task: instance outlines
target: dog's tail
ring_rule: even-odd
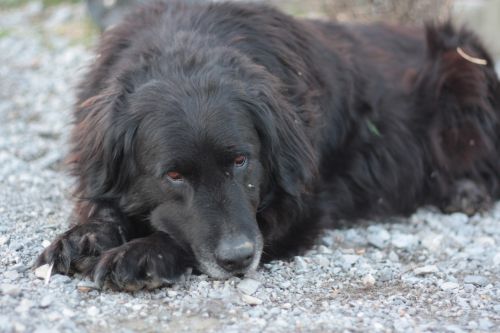
[[[457,30],[449,23],[440,26],[428,25],[426,29],[427,47],[427,60],[415,80],[415,101],[419,114],[425,125],[430,141],[432,153],[439,168],[454,173],[462,173],[474,168],[476,162],[496,153],[497,162],[500,170],[500,156],[498,150],[500,131],[500,84],[494,68],[494,64],[491,57],[474,34],[466,29]]]

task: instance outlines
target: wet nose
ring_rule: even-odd
[[[244,236],[240,236],[229,240],[225,240],[220,243],[216,250],[216,259],[219,266],[230,272],[241,270],[248,267],[252,263],[254,255],[255,249],[254,243]]]

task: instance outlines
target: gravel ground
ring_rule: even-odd
[[[150,292],[125,293],[95,290],[90,281],[58,275],[52,277],[47,285],[30,268],[35,257],[57,234],[65,230],[70,209],[69,192],[71,181],[61,170],[69,126],[73,87],[90,55],[79,29],[70,29],[83,20],[84,10],[78,6],[62,6],[45,11],[36,3],[23,8],[0,12],[0,318],[0,332],[174,332],[355,332],[359,331],[376,332],[500,332],[500,202],[488,213],[470,218],[462,214],[442,215],[432,208],[421,209],[410,218],[362,223],[354,228],[326,232],[313,250],[288,262],[278,261],[264,265],[254,276],[219,281],[203,276],[191,276],[184,283]]]

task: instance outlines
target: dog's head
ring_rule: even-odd
[[[96,99],[84,106],[87,120],[81,122],[88,132],[76,139],[76,143],[87,145],[86,152],[80,154],[80,174],[86,173],[86,192],[97,198],[119,198],[120,206],[129,215],[146,216],[153,228],[168,233],[174,240],[194,254],[200,270],[214,277],[226,277],[232,274],[244,273],[257,267],[262,253],[266,236],[261,233],[263,220],[258,222],[259,212],[272,208],[273,193],[277,192],[292,197],[298,197],[305,182],[312,176],[313,157],[300,120],[294,114],[291,108],[283,99],[276,79],[262,67],[255,65],[242,55],[223,48],[207,48],[207,42],[194,43],[183,39],[176,51],[142,64],[127,67]]]

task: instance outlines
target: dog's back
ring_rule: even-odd
[[[339,162],[346,158],[355,160],[353,151],[371,151],[358,160],[371,164],[359,169],[371,170],[371,176],[360,184],[359,199],[346,199],[346,212],[354,211],[362,216],[368,212],[383,213],[387,211],[413,211],[412,204],[436,204],[449,211],[464,211],[471,214],[483,207],[489,196],[499,197],[500,169],[498,165],[500,128],[500,86],[491,57],[476,36],[470,30],[453,28],[450,23],[435,25],[429,24],[421,28],[394,26],[383,24],[368,25],[309,22],[313,29],[320,31],[319,38],[346,63],[355,78],[354,91],[356,101],[349,109],[359,121],[357,134],[343,145],[344,150],[328,160],[324,167],[327,178],[345,171],[346,165],[352,168],[352,164]],[[353,186],[335,184],[326,187],[333,192]],[[353,172],[344,178],[364,179],[365,171],[358,173]],[[378,194],[382,203],[369,204]],[[343,205],[334,205],[332,211],[338,212]],[[352,210],[353,207],[366,207],[365,210]],[[346,191],[344,197],[350,198],[351,192]],[[387,196],[381,195],[387,186]],[[404,169],[412,170],[409,175]],[[386,166],[378,168],[377,164]]]

